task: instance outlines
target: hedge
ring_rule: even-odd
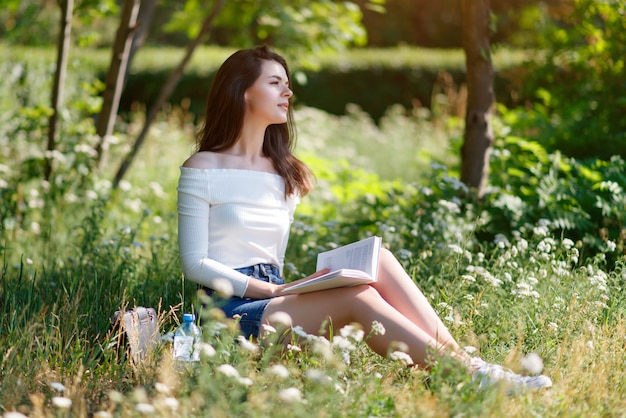
[[[350,51],[338,57],[329,57],[320,63],[320,68],[313,70],[297,70],[307,79],[305,84],[298,83],[299,77],[294,77],[294,96],[297,104],[311,106],[338,115],[345,113],[346,105],[350,103],[358,105],[377,121],[391,104],[400,104],[408,108],[418,103],[423,106],[430,107],[434,89],[442,73],[448,73],[457,88],[464,83],[465,73],[463,52],[458,50],[430,50],[422,48],[391,48],[389,49]],[[134,66],[135,70],[129,77],[120,105],[120,111],[128,111],[135,102],[145,104],[152,103],[171,72],[170,65],[164,65],[164,60],[155,59],[159,51],[152,51],[149,61]],[[215,62],[214,57],[203,59],[200,55],[186,72],[170,98],[170,103],[178,104],[189,98],[191,113],[203,114],[206,97],[219,62]],[[495,88],[497,101],[509,106],[526,99],[520,96],[516,87],[524,52],[506,51],[502,54],[494,54],[495,65],[501,67],[496,71]]]

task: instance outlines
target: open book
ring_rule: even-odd
[[[341,247],[318,254],[316,272],[329,267],[331,272],[305,281],[298,282],[292,285],[287,285],[281,293],[288,294],[305,293],[339,287],[352,286],[371,283],[377,281],[378,264],[382,239],[376,235]]]

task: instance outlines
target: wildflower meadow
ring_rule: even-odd
[[[165,108],[125,178],[114,190],[110,178],[142,121],[139,111],[123,119],[119,135],[107,138],[103,161],[95,162],[92,120],[64,114],[63,140],[58,152],[47,155],[37,146],[45,135],[46,109],[31,104],[41,102],[37,68],[3,62],[2,96],[18,95],[24,107],[16,109],[0,101],[0,222],[0,412],[3,417],[299,417],[369,417],[530,416],[623,417],[626,410],[626,261],[625,252],[626,162],[618,156],[607,160],[579,161],[545,149],[530,139],[513,136],[501,116],[495,120],[496,136],[488,190],[484,199],[477,202],[457,177],[461,130],[459,115],[426,110],[393,108],[376,124],[356,107],[341,117],[304,107],[294,112],[299,130],[297,153],[316,174],[316,189],[300,203],[293,226],[284,269],[287,281],[312,273],[317,253],[376,233],[400,260],[464,348],[471,353],[526,374],[549,374],[555,385],[547,391],[509,395],[500,387],[477,388],[467,371],[443,357],[428,370],[412,367],[402,340],[383,358],[367,349],[367,339],[386,330],[376,322],[368,335],[358,323],[334,331],[328,338],[307,334],[279,314],[273,321],[281,326],[264,327],[262,343],[240,338],[235,320],[226,319],[210,298],[199,300],[194,284],[183,278],[177,255],[176,187],[179,165],[193,151],[194,119],[177,105]],[[110,322],[115,311],[136,306],[154,307],[158,313],[160,343],[142,362],[133,362],[126,350],[118,350]],[[177,364],[172,357],[172,334],[185,312],[195,312],[204,319],[200,363]],[[74,107],[93,108],[86,81],[69,94]],[[42,181],[41,160],[53,160],[56,176]]]

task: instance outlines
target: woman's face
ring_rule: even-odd
[[[289,82],[284,68],[279,62],[266,60],[262,64],[262,68],[261,73],[253,85],[249,87],[244,96],[246,104],[246,117],[256,119],[269,125],[286,123],[289,105],[289,100],[293,93],[289,87]]]

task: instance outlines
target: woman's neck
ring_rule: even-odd
[[[243,157],[252,161],[265,157],[263,150],[264,139],[267,126],[265,125],[256,125],[245,122],[239,136],[235,144],[227,150],[228,153]]]

